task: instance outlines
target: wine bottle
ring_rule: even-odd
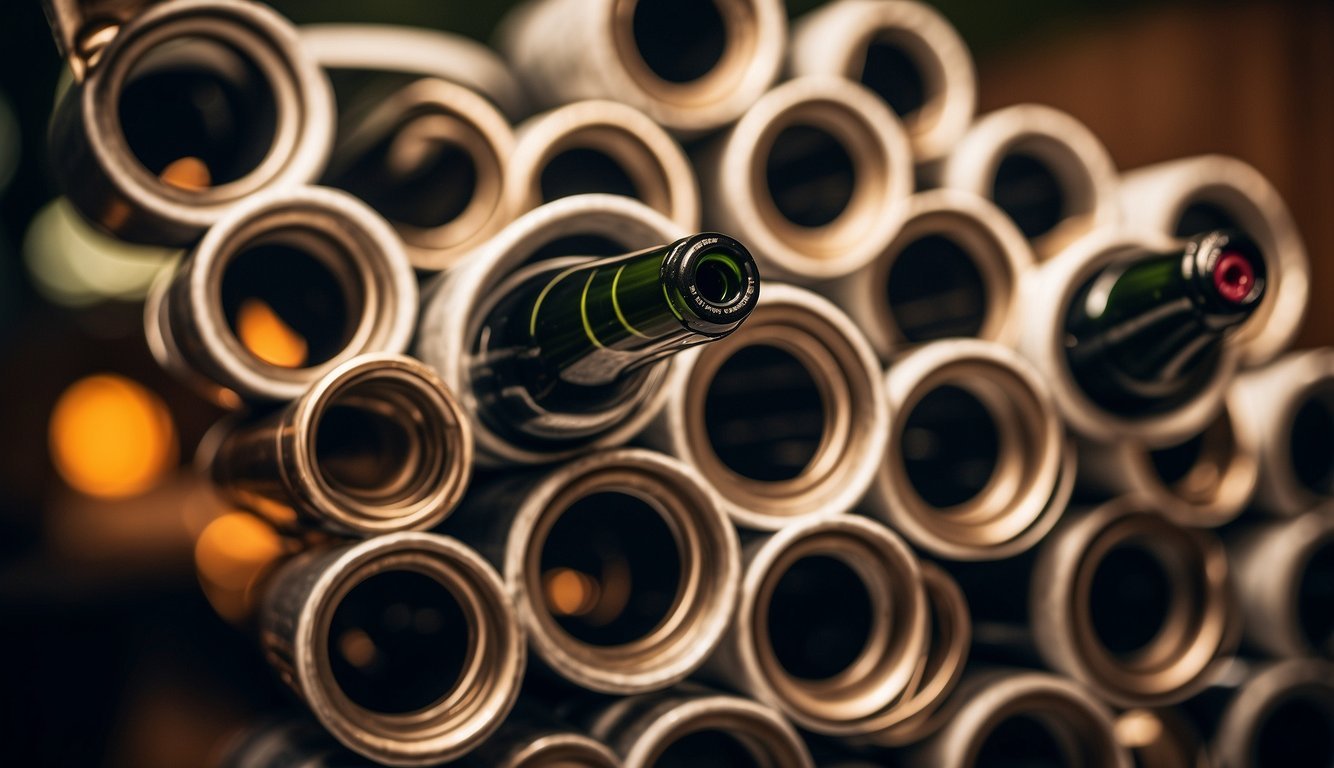
[[[1066,318],[1066,355],[1076,381],[1093,401],[1110,411],[1125,414],[1144,414],[1166,411],[1184,401],[1203,385],[1215,366],[1227,334],[1238,327],[1259,305],[1266,291],[1265,264],[1258,246],[1248,237],[1231,231],[1213,231],[1194,237],[1180,251],[1152,255],[1108,267],[1089,280],[1076,295]]]
[[[497,289],[498,299],[487,314],[470,360],[481,417],[493,428],[521,438],[562,439],[577,436],[577,419],[561,417],[613,409],[636,391],[649,364],[690,347],[723,338],[737,328],[758,302],[758,271],[750,253],[735,239],[716,233],[702,233],[643,251],[591,260],[545,260],[517,273]]]

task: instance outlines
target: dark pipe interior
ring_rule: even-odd
[[[860,79],[861,83],[877,93],[899,117],[908,118],[915,114],[926,104],[927,96],[925,79],[916,61],[909,52],[892,39],[874,39],[869,45]]]
[[[1065,191],[1059,179],[1044,160],[1025,152],[1011,152],[1005,156],[999,164],[993,184],[992,199],[1016,224],[1026,237],[1035,238],[1051,232],[1069,215]]]
[[[547,162],[540,175],[540,187],[543,202],[584,193],[606,193],[639,198],[640,192],[633,180],[620,163],[611,156],[599,150],[590,148],[573,148],[561,152]]]
[[[1310,646],[1326,656],[1334,656],[1334,541],[1327,541],[1313,552],[1304,569],[1298,588],[1298,615],[1301,628]]]
[[[699,79],[710,73],[723,58],[728,43],[725,23],[715,0],[637,0],[633,15],[633,31],[635,43],[644,62],[657,77],[672,83],[688,83]]]
[[[1334,393],[1323,393],[1307,400],[1299,409],[1293,421],[1290,436],[1290,447],[1293,470],[1299,482],[1314,494],[1327,496],[1334,495]]]
[[[1326,690],[1299,693],[1290,696],[1274,707],[1260,725],[1254,744],[1253,765],[1257,768],[1327,768],[1334,763],[1334,696]]]
[[[388,570],[373,575],[351,589],[334,612],[327,642],[333,675],[340,689],[357,705],[376,713],[399,714],[421,710],[447,695],[458,682],[472,649],[471,630],[462,606],[447,587],[425,574],[403,570]]]
[[[770,600],[767,629],[775,657],[786,672],[794,677],[807,680],[826,680],[845,670],[859,658],[869,641],[874,611],[869,591],[859,575],[841,559],[826,555],[811,555],[797,560],[781,576]]]
[[[277,104],[271,85],[261,70],[246,56],[230,46],[212,39],[192,36],[172,39],[149,50],[129,69],[117,103],[119,121],[129,149],[150,173],[159,175],[179,159],[196,158],[207,168],[211,187],[239,180],[255,169],[269,152],[277,131]]]
[[[666,619],[679,594],[683,567],[676,536],[657,510],[641,499],[621,492],[600,491],[579,499],[562,513],[549,532],[540,554],[540,568],[545,578],[563,569],[578,573],[584,599],[576,610],[560,610],[559,603],[548,599],[547,609],[564,630],[580,641],[597,646],[623,645],[646,636]]]
[[[1204,456],[1205,434],[1201,433],[1178,444],[1151,452],[1150,457],[1153,467],[1165,485],[1171,486],[1186,478]]]
[[[1239,229],[1236,220],[1222,207],[1207,202],[1196,202],[1189,205],[1182,213],[1177,222],[1174,234],[1178,237],[1188,237],[1210,231],[1225,229]]]
[[[361,198],[392,222],[422,229],[432,229],[447,225],[465,212],[477,194],[478,167],[472,155],[454,140],[454,118],[426,113],[405,121],[399,128],[365,151],[350,166],[327,181],[329,185],[344,189]]]
[[[805,365],[790,353],[771,345],[751,345],[740,349],[721,366],[709,386],[705,401],[705,424],[714,452],[729,469],[745,477],[768,482],[790,480],[799,476],[815,457],[824,434],[825,404],[818,387]]]
[[[855,191],[857,171],[854,161],[843,143],[827,131],[810,125],[797,124],[782,129],[775,139],[766,161],[766,180],[770,194],[780,214],[798,226],[813,228],[829,224],[838,218],[848,206]]]
[[[317,365],[331,359],[344,349],[350,340],[361,317],[363,299],[358,289],[344,280],[322,261],[300,247],[282,242],[270,241],[256,243],[240,250],[228,262],[223,273],[220,290],[223,313],[233,333],[240,339],[243,314],[261,307],[269,311],[306,344],[305,361],[299,367]]]
[[[974,765],[978,768],[1076,768],[1080,763],[1063,748],[1060,739],[1046,719],[1024,714],[1014,714],[996,724],[981,745]]]
[[[901,334],[908,342],[915,343],[953,337],[975,337],[981,332],[987,316],[988,300],[982,275],[969,252],[946,234],[930,234],[915,240],[902,249],[890,269],[886,289],[889,310]]]
[[[394,384],[382,382],[357,382],[334,396],[318,421],[316,428],[316,465],[330,486],[364,503],[387,503],[404,500],[418,492],[431,492],[435,488],[424,488],[444,460],[425,429],[429,418],[414,402],[410,392],[397,392]]]
[[[1000,435],[995,421],[983,403],[968,390],[952,385],[942,385],[927,393],[912,409],[905,420],[901,442],[902,457],[909,481],[922,500],[934,507],[950,507],[972,500],[988,486],[1000,457]]]
[[[722,730],[706,729],[689,732],[672,743],[665,749],[654,763],[655,768],[765,768],[769,763],[758,760],[750,748],[734,735]]]
[[[1156,554],[1141,543],[1130,541],[1115,545],[1096,566],[1091,585],[1089,601],[1093,626],[1099,640],[1108,652],[1120,659],[1127,659],[1145,648],[1159,635],[1166,623],[1174,589],[1167,567]]]

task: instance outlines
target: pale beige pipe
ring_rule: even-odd
[[[832,74],[865,83],[870,75],[868,53],[872,46],[886,46],[903,55],[913,66],[924,90],[924,104],[907,114],[899,114],[911,139],[914,159],[919,164],[936,161],[949,152],[968,129],[976,110],[977,90],[973,61],[967,46],[952,25],[940,13],[925,3],[908,0],[837,0],[813,11],[794,22],[787,66],[793,75]]]
[[[989,560],[1013,556],[1035,545],[1060,520],[1065,504],[1059,492],[1070,476],[1063,428],[1046,386],[1032,366],[1008,348],[982,341],[962,339],[933,342],[910,351],[892,361],[885,379],[890,419],[885,459],[865,503],[868,509],[933,556],[959,560]],[[959,389],[971,396],[985,410],[998,437],[994,468],[984,486],[974,496],[952,506],[938,507],[918,492],[908,468],[909,443],[916,438],[908,429],[915,408],[927,397],[945,387]],[[974,437],[962,424],[957,434],[936,434],[926,439],[967,443]]]
[[[741,527],[772,531],[800,520],[835,515],[849,510],[865,495],[883,459],[889,416],[878,361],[854,323],[829,301],[809,291],[789,285],[766,282],[757,306],[744,325],[726,339],[677,355],[670,378],[663,387],[665,405],[642,439],[685,462],[718,492],[724,511]],[[771,347],[785,355],[784,362],[809,379],[819,399],[820,436],[812,458],[791,478],[773,480],[747,475],[729,465],[719,453],[726,448],[715,443],[706,414],[710,393],[720,386],[742,391],[760,383],[738,368],[719,372],[732,357],[752,347]],[[785,421],[784,403],[758,396],[751,399],[757,411],[735,415],[742,422],[736,426],[748,434]]]
[[[1247,676],[1226,706],[1210,741],[1210,747],[1218,768],[1256,768],[1260,766],[1293,766],[1292,757],[1303,756],[1308,761],[1298,764],[1314,768],[1334,761],[1334,749],[1329,736],[1334,732],[1334,664],[1324,660],[1295,658],[1260,665],[1244,670]],[[1293,728],[1294,715],[1298,715],[1297,723],[1306,722],[1315,727]],[[1267,753],[1263,750],[1279,748],[1278,753]],[[1276,735],[1271,731],[1276,727],[1281,729]],[[1321,721],[1323,726],[1314,724],[1313,720]]]
[[[673,12],[676,24],[710,24],[710,19],[697,19],[672,0],[530,0],[507,14],[497,33],[497,44],[539,107],[549,107],[582,99],[609,98],[634,107],[677,135],[692,136],[716,129],[740,117],[771,85],[780,72],[786,41],[786,15],[779,0],[710,0],[721,28],[654,29],[652,33],[685,49],[695,38],[717,33],[723,40],[719,59],[698,77],[678,82],[666,79],[645,60],[634,24],[637,9],[657,3],[657,9]]]
[[[543,186],[550,163],[564,153],[574,150],[597,152],[616,165],[634,185],[636,198],[691,231],[699,230],[700,206],[698,185],[692,168],[682,149],[667,132],[642,113],[629,106],[611,101],[591,100],[572,103],[530,118],[517,128],[518,141],[510,158],[506,175],[506,198],[511,211],[522,213],[550,200],[545,195]],[[590,173],[586,178],[575,178],[576,185],[588,192],[613,192],[602,188],[598,178]],[[580,170],[574,169],[575,177],[581,177]]]
[[[898,723],[896,704],[918,677],[927,642],[927,600],[918,559],[898,536],[872,520],[855,515],[801,521],[771,534],[746,542],[743,552],[745,563],[740,602],[730,631],[703,673],[779,710],[804,729],[831,736],[863,736],[885,730],[885,722]],[[810,680],[788,670],[770,635],[770,613],[775,601],[783,598],[778,587],[789,571],[808,558],[833,558],[855,575],[868,595],[870,614],[864,646],[845,668],[824,679]],[[786,627],[784,632],[803,632],[802,627]]]
[[[1320,589],[1329,583],[1334,569],[1334,505],[1326,505],[1295,518],[1263,522],[1235,532],[1227,540],[1244,622],[1245,640],[1250,648],[1272,656],[1323,656],[1334,659],[1334,637],[1330,636],[1328,616],[1333,609]]]
[[[1258,244],[1266,263],[1267,295],[1262,304],[1239,331],[1243,365],[1249,367],[1268,363],[1293,342],[1302,326],[1311,291],[1308,254],[1288,208],[1271,182],[1253,167],[1239,159],[1215,154],[1175,160],[1126,172],[1121,181],[1120,194],[1126,225],[1172,236],[1189,236],[1198,233],[1183,231],[1183,217],[1193,207],[1202,206],[1222,215],[1226,220],[1208,222],[1207,229],[1226,224],[1240,228]]]
[[[1334,349],[1320,348],[1291,353],[1263,368],[1247,372],[1237,378],[1228,395],[1234,420],[1255,435],[1258,442],[1260,472],[1255,504],[1260,510],[1273,515],[1294,516],[1329,501],[1334,494]]]
[[[1239,362],[1236,346],[1226,342],[1211,375],[1189,399],[1161,412],[1142,416],[1118,414],[1104,409],[1084,393],[1075,380],[1066,356],[1066,324],[1072,303],[1082,287],[1104,268],[1151,253],[1166,253],[1180,246],[1178,240],[1145,234],[1124,234],[1103,230],[1084,237],[1053,258],[1042,263],[1029,274],[1024,294],[1042,299],[1026,302],[1023,307],[1023,321],[1018,350],[1032,363],[1046,383],[1068,428],[1078,438],[1094,442],[1135,441],[1151,449],[1173,445],[1203,431],[1222,409],[1227,390]]]
[[[898,224],[898,216],[913,188],[913,166],[908,138],[896,116],[870,91],[857,83],[830,76],[811,76],[788,81],[768,92],[726,132],[709,140],[694,156],[703,200],[704,226],[734,235],[749,246],[766,278],[812,284],[844,276],[868,264],[891,242]],[[770,188],[767,169],[771,155],[792,138],[784,130],[796,127],[818,130],[844,151],[855,169],[846,204],[828,224],[804,226],[781,211]],[[822,194],[822,190],[807,190],[810,195]]]
[[[932,320],[961,322],[976,313],[974,330],[956,335],[970,335],[1012,346],[1018,341],[1025,298],[1022,288],[1026,274],[1034,267],[1035,259],[1027,241],[1005,214],[981,197],[957,190],[938,189],[912,195],[903,209],[893,239],[869,263],[845,277],[817,288],[832,298],[857,322],[884,362],[908,345],[945,338],[946,332],[932,330],[913,318],[925,315]],[[921,288],[919,274],[935,266],[934,274],[945,274],[945,264],[931,263],[940,257],[935,251],[915,251],[926,239],[944,238],[964,259],[952,275],[956,284],[943,288],[933,285],[930,294]],[[891,293],[902,294],[906,299],[891,300]],[[916,270],[909,276],[903,270]]]
[[[1022,153],[1040,162],[1056,181],[1061,195],[1062,217],[1054,228],[1031,238],[1034,252],[1040,260],[1051,258],[1075,240],[1098,230],[1119,227],[1123,218],[1117,192],[1118,178],[1115,166],[1106,148],[1089,129],[1070,115],[1046,106],[1023,104],[1001,109],[980,117],[933,172],[940,186],[965,190],[992,200],[998,170],[1005,159],[1013,154]]]

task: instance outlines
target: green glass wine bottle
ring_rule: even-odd
[[[741,243],[723,234],[703,233],[639,252],[590,260],[585,258],[545,260],[515,274],[496,291],[499,298],[487,315],[473,352],[472,377],[481,416],[493,428],[515,437],[554,440],[578,438],[606,421],[586,416],[613,412],[641,388],[650,363],[690,347],[723,338],[737,328],[755,306],[759,293],[759,275],[753,258]]]
[[[1088,281],[1075,296],[1067,316],[1066,358],[1077,382],[1091,399],[1110,411],[1128,415],[1160,413],[1181,404],[1202,387],[1215,368],[1226,337],[1251,315],[1262,301],[1266,288],[1265,264],[1260,250],[1253,240],[1235,231],[1213,231],[1191,238],[1181,251],[1152,255],[1108,267]]]

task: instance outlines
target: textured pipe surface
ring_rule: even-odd
[[[622,759],[625,768],[647,768],[658,765],[695,765],[705,761],[741,768],[813,768],[814,764],[804,743],[792,726],[777,712],[748,699],[713,692],[693,686],[683,686],[669,691],[621,699],[588,716],[589,728],[594,737],[610,745]]]
[[[501,56],[486,46],[463,36],[424,28],[369,24],[328,24],[303,25],[299,30],[301,46],[323,67],[329,69],[391,72],[445,80],[463,86],[484,96],[498,107],[510,121],[518,120],[528,113],[528,101],[521,85]]]
[[[779,0],[701,0],[685,3],[674,0],[531,0],[510,12],[497,32],[497,43],[539,107],[548,107],[585,99],[609,98],[629,104],[679,136],[698,135],[721,127],[741,116],[770,86],[779,74],[786,45],[786,14]]]
[[[1271,656],[1322,656],[1334,659],[1334,625],[1331,621],[1334,601],[1334,506],[1327,505],[1294,518],[1264,522],[1233,531],[1227,540],[1244,624],[1245,640],[1249,648]]]
[[[1063,112],[1048,107],[1028,104],[1004,108],[979,118],[934,172],[941,186],[966,190],[990,199],[1015,220],[1021,231],[1030,239],[1038,259],[1048,259],[1088,233],[1119,226],[1123,220],[1117,193],[1118,176],[1112,159],[1099,139],[1085,126]]]
[[[831,516],[850,510],[866,493],[884,457],[888,417],[882,375],[872,350],[855,325],[832,303],[805,289],[769,282],[745,324],[726,339],[677,356],[672,374],[664,387],[666,405],[644,437],[648,443],[684,461],[719,493],[724,510],[738,526],[772,531],[801,519]]]
[[[1268,297],[1241,330],[1242,364],[1247,367],[1266,364],[1292,343],[1300,330],[1310,295],[1310,269],[1305,246],[1287,207],[1272,184],[1250,165],[1232,157],[1209,155],[1171,161],[1127,172],[1121,181],[1120,196],[1127,226],[1173,236],[1187,236],[1215,228],[1235,228],[1244,232],[1257,242],[1267,263]]]
[[[284,400],[301,396],[313,382],[344,361],[369,352],[401,352],[408,344],[416,319],[417,284],[400,241],[388,224],[363,203],[341,191],[311,187],[257,194],[234,206],[177,265],[174,274],[162,274],[145,303],[145,327],[150,349],[160,364],[225,403],[243,399]],[[278,336],[281,359],[268,350]],[[248,344],[249,327],[256,329]]]
[[[1218,768],[1316,768],[1334,763],[1334,666],[1327,661],[1314,659],[1289,659],[1260,665],[1246,670],[1246,678],[1235,688],[1217,720],[1209,746]]]
[[[1012,556],[1033,546],[1056,524],[1065,505],[1052,503],[1062,480],[1066,450],[1061,422],[1044,382],[1024,359],[1000,345],[974,340],[949,340],[925,344],[892,361],[885,380],[890,420],[885,458],[866,502],[868,509],[929,553],[949,559],[997,559]]]
[[[521,216],[456,269],[447,272],[426,286],[414,354],[437,370],[473,420],[478,462],[486,465],[543,463],[565,459],[592,448],[612,447],[624,443],[644,428],[661,406],[666,393],[662,384],[675,360],[670,359],[654,364],[641,389],[612,412],[598,415],[591,423],[579,423],[570,440],[542,443],[517,443],[496,433],[475,417],[479,409],[467,357],[475,348],[477,334],[496,299],[494,289],[518,269],[537,259],[575,256],[610,255],[668,243],[688,233],[677,224],[635,200],[611,195],[581,195],[554,201]]]
[[[478,555],[455,540],[432,534],[400,531],[359,543],[306,552],[276,570],[265,594],[260,617],[260,633],[267,658],[325,728],[347,747],[378,762],[401,766],[424,766],[454,759],[476,747],[498,726],[515,704],[525,664],[524,636],[498,575]],[[393,636],[403,610],[418,634],[416,646],[405,648]],[[409,651],[404,658],[389,658],[394,650]],[[383,606],[385,600],[403,601]]]
[[[414,267],[423,270],[446,269],[512,221],[515,211],[505,200],[505,178],[515,139],[505,118],[490,102],[466,88],[441,79],[423,78],[388,93],[379,90],[361,95],[343,108],[344,118],[325,180],[329,185],[345,189],[367,201],[388,219],[402,237]]]
[[[1089,235],[1068,247],[1058,256],[1040,264],[1030,275],[1032,284],[1024,289],[1028,295],[1044,297],[1042,301],[1025,302],[1019,350],[1034,365],[1045,381],[1068,428],[1078,437],[1096,443],[1130,439],[1150,448],[1168,447],[1203,431],[1219,413],[1238,362],[1238,352],[1229,339],[1206,383],[1187,400],[1159,413],[1137,416],[1117,414],[1102,407],[1079,387],[1068,363],[1066,319],[1081,287],[1107,266],[1138,258],[1147,253],[1167,253],[1177,246],[1177,242],[1148,235],[1126,235],[1103,231]]]
[[[909,135],[916,163],[934,162],[949,152],[967,130],[975,114],[977,95],[976,78],[971,54],[955,29],[938,12],[926,4],[909,0],[838,0],[811,12],[794,23],[787,63],[793,76],[828,74],[856,80],[876,91],[902,120]]]
[[[1291,353],[1265,368],[1245,373],[1233,383],[1229,395],[1234,420],[1255,435],[1258,441],[1260,474],[1254,505],[1272,515],[1289,516],[1300,514],[1334,497],[1334,350],[1325,348]]]
[[[640,448],[597,452],[521,480],[511,475],[472,494],[445,527],[475,546],[499,568],[531,644],[533,661],[573,684],[602,693],[625,695],[662,689],[680,681],[702,664],[725,632],[736,603],[740,569],[737,536],[709,490],[680,462]]]
[[[107,231],[130,241],[185,246],[229,213],[231,207],[258,193],[285,189],[312,182],[324,167],[333,139],[333,97],[326,77],[300,44],[294,26],[265,5],[237,0],[181,0],[157,5],[124,22],[96,56],[84,79],[67,90],[52,118],[50,141],[54,173],[76,208]],[[207,100],[173,99],[163,108],[162,94],[188,93],[191,88],[207,95]],[[207,133],[229,125],[236,134],[229,143]]]
[[[519,709],[480,747],[456,763],[461,768],[595,768],[621,768],[621,760],[606,745],[581,732],[534,717],[532,709],[524,709],[521,704]]]
[[[709,140],[695,155],[704,206],[704,225],[736,236],[752,248],[766,277],[808,283],[845,276],[870,262],[893,238],[899,211],[912,191],[913,168],[907,136],[897,118],[871,91],[855,83],[831,76],[811,76],[788,81],[768,92],[728,131]]]
[[[1130,768],[1133,764],[1127,751],[1116,742],[1111,712],[1074,681],[1047,673],[982,669],[969,673],[953,696],[950,717],[935,735],[905,751],[903,765],[937,768],[957,768],[992,765],[993,761],[1018,760],[1023,764],[1053,765],[1068,768]]]
[[[952,337],[975,337],[1014,346],[1018,339],[1025,297],[1022,283],[1036,261],[1026,240],[1004,213],[982,198],[962,191],[941,189],[910,196],[893,240],[869,263],[844,278],[817,288],[835,300],[859,325],[884,362],[906,346]]]
[[[1110,495],[1133,494],[1146,498],[1149,504],[1180,525],[1214,527],[1228,523],[1242,513],[1254,496],[1259,479],[1259,440],[1252,422],[1233,418],[1236,398],[1230,395],[1220,415],[1201,432],[1175,444],[1152,450],[1130,440],[1108,443],[1080,442],[1080,485],[1085,490]]]
[[[618,102],[597,100],[576,102],[532,117],[517,128],[518,141],[509,164],[505,185],[510,210],[523,212],[560,197],[583,193],[617,193],[639,200],[691,231],[698,230],[700,221],[699,192],[693,169],[681,148],[667,132],[642,113]]]
[[[472,468],[471,427],[455,399],[431,369],[411,358],[399,355],[366,355],[338,366],[282,411],[226,430],[212,449],[201,449],[199,459],[228,498],[281,526],[313,525],[344,534],[367,536],[401,530],[429,528],[439,523],[462,500]]]
[[[704,674],[779,710],[804,729],[828,735],[849,736],[877,733],[886,727],[882,721],[897,722],[896,703],[918,676],[927,638],[927,603],[920,564],[905,543],[888,529],[862,516],[841,516],[794,523],[775,533],[748,540],[743,550],[745,565],[737,618]]]

